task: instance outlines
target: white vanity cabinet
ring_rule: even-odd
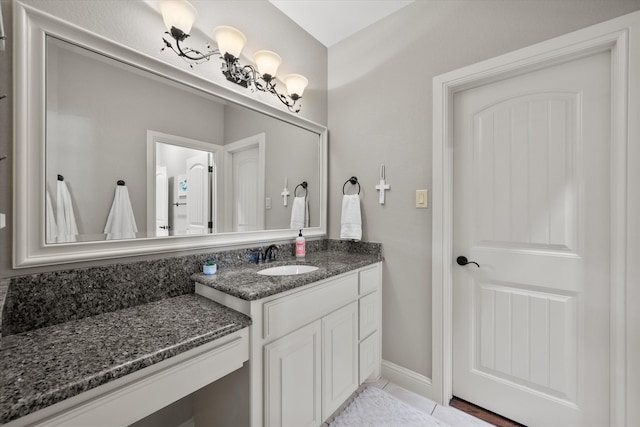
[[[381,298],[381,262],[255,301],[245,301],[197,283],[195,291],[252,317],[250,366],[251,372],[251,427],[285,427],[320,426],[366,379],[375,379],[380,376]]]
[[[356,301],[296,331],[282,337],[264,347],[265,409],[265,426],[317,426],[334,412],[358,387],[358,306]]]

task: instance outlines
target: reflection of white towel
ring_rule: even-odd
[[[107,240],[134,238],[136,237],[137,228],[134,215],[129,196],[127,187],[124,185],[117,185],[113,202],[107,221],[104,232],[107,236]]]
[[[362,236],[360,201],[359,195],[355,194],[353,195],[344,195],[342,205],[341,227],[340,238],[343,239],[347,239],[360,240]]]
[[[308,202],[306,197],[294,197],[292,205],[290,225],[290,229],[299,229],[304,228],[309,226],[309,215]]]
[[[57,242],[72,242],[76,241],[76,236],[78,232],[70,194],[65,181],[58,180],[57,183],[56,219],[57,233]]]
[[[46,243],[56,243],[57,229],[55,215],[52,204],[50,194],[48,190],[46,190],[46,224],[45,222]]]

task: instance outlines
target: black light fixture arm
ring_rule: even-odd
[[[246,65],[242,66],[237,58],[232,55],[225,53],[224,57],[223,72],[229,81],[232,81],[245,87],[252,85],[252,90],[271,93],[277,97],[289,110],[296,113],[300,111],[301,105],[296,103],[301,97],[296,94],[288,96],[277,91],[274,77],[268,74],[262,75],[251,65]]]
[[[187,47],[181,46],[181,43],[189,37],[189,34],[185,33],[181,30],[173,26],[170,31],[164,33],[171,36],[176,42],[174,47],[166,38],[162,38],[165,45],[160,51],[164,51],[165,48],[169,48],[186,61],[191,61],[195,63],[201,63],[210,59],[211,57],[216,55],[221,58],[223,57],[218,49],[208,51],[207,53],[203,53],[197,50]]]

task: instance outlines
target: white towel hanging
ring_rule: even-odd
[[[48,188],[46,191],[46,222],[45,227],[46,239],[46,243],[55,243],[57,238],[57,228],[55,216],[50,194]]]
[[[78,233],[78,230],[73,209],[71,197],[65,181],[63,180],[57,180],[57,187],[56,214],[56,223],[57,229],[56,242],[74,242]]]
[[[303,196],[299,197],[294,197],[292,205],[291,217],[290,224],[290,229],[298,229],[305,228],[309,226],[309,214],[308,201],[306,197]]]
[[[137,227],[128,191],[126,185],[117,185],[113,202],[105,227],[104,233],[107,234],[107,240],[136,238]]]
[[[342,205],[341,226],[340,239],[361,240],[362,234],[362,226],[360,204],[360,198],[358,194],[352,195],[344,195]]]

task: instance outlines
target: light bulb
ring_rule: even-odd
[[[169,32],[173,26],[186,34],[190,33],[194,22],[197,16],[197,12],[193,5],[191,5],[187,0],[160,0],[160,10],[162,14],[164,23]]]
[[[274,52],[266,50],[260,50],[255,53],[254,58],[254,62],[256,63],[259,73],[265,76],[267,75],[273,78],[276,76],[277,70],[281,62],[281,57]]]
[[[297,74],[286,75],[283,80],[287,88],[289,94],[293,99],[301,97],[305,89],[308,84],[308,80],[304,76]]]
[[[243,33],[233,27],[225,26],[220,26],[213,29],[214,36],[219,50],[223,55],[227,53],[237,58],[239,58],[241,52],[247,40]]]

